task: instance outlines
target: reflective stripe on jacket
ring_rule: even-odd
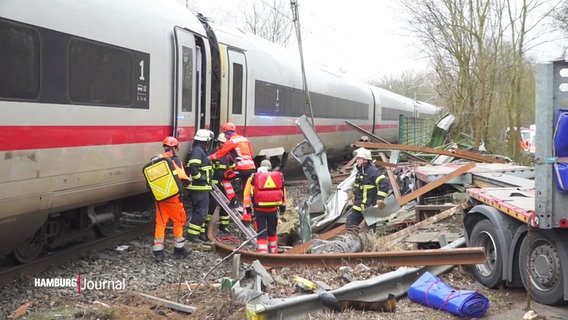
[[[248,139],[235,133],[225,143],[220,150],[216,151],[211,157],[213,160],[217,160],[223,157],[224,155],[229,154],[232,160],[235,164],[235,170],[252,170],[256,169],[252,155],[252,148]]]
[[[358,170],[356,178],[352,188],[355,196],[355,199],[353,203],[353,209],[362,212],[367,208],[375,205],[377,200],[381,200],[387,197],[390,187],[390,183],[384,174],[372,163],[365,163],[361,166],[357,166],[357,170]]]
[[[204,146],[200,143],[195,143],[195,141],[190,154],[189,159],[186,165],[188,169],[190,176],[191,180],[190,184],[185,188],[191,190],[204,191],[208,191],[212,189],[211,185],[212,167],[209,159],[204,149]]]

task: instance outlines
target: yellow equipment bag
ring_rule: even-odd
[[[176,169],[171,159],[166,157],[167,158],[159,158],[151,160],[150,162],[143,167],[143,172],[150,190],[151,190],[156,201],[161,201],[170,198],[179,194],[184,190],[183,184],[177,176]]]

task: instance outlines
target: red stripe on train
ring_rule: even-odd
[[[0,151],[56,148],[86,146],[111,145],[156,142],[171,134],[172,126],[0,126]],[[257,137],[302,134],[297,126],[247,126],[245,132],[246,137]],[[352,131],[353,129],[346,125],[323,125],[315,127],[318,133],[322,133]],[[192,139],[194,127],[182,127],[179,136],[179,141],[187,141]],[[376,129],[397,128],[398,124],[374,126]],[[360,126],[369,131],[371,126]],[[238,126],[236,131],[241,132]]]
[[[248,137],[253,137],[274,136],[283,135],[302,134],[300,130],[297,126],[247,126],[244,134]],[[316,129],[318,133],[343,132],[349,131],[353,131],[354,129],[347,125],[316,125]],[[396,124],[388,124],[376,125],[374,129],[383,129],[398,128],[398,123]],[[372,125],[360,125],[361,128],[367,130],[372,130]],[[238,125],[237,127],[237,132],[241,133]]]
[[[172,128],[167,126],[2,126],[0,129],[0,151],[54,148],[86,146],[138,143],[161,141],[165,137],[171,134]]]

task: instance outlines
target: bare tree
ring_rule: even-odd
[[[243,13],[245,24],[245,29],[250,32],[272,42],[287,47],[293,30],[293,24],[290,16],[290,11],[289,2],[282,0],[262,0],[249,2],[244,6]]]
[[[509,127],[520,128],[523,86],[531,76],[527,70],[530,66],[525,59],[526,47],[526,34],[531,30],[527,25],[527,18],[531,11],[540,5],[541,0],[522,0],[520,7],[515,7],[516,2],[504,0],[428,0],[418,1],[404,0],[403,2],[411,17],[408,21],[410,29],[417,35],[434,65],[440,84],[439,92],[443,94],[449,109],[458,119],[454,128],[456,135],[465,133],[473,138],[475,149],[483,142],[489,142],[496,146],[502,142],[490,139],[497,130],[502,130],[505,118]],[[512,155],[516,158],[520,155],[518,147],[518,138],[515,134],[515,140],[511,142]]]
[[[555,26],[562,31],[566,33],[568,33],[568,1],[559,1],[560,3],[556,6],[555,7],[553,11],[552,16],[553,17]]]
[[[392,75],[387,75],[376,81],[371,81],[371,84],[410,98],[420,101],[440,106],[443,106],[443,101],[440,95],[437,91],[436,75],[431,72],[420,72],[404,71],[400,73]]]

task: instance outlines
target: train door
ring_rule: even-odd
[[[241,135],[246,135],[246,108],[247,72],[246,57],[242,51],[237,51],[232,49],[228,49],[229,73],[228,96],[228,120],[234,123],[239,129]]]
[[[175,57],[174,99],[173,122],[173,134],[181,141],[187,141],[191,140],[196,129],[200,127],[203,119],[195,115],[200,115],[200,87],[201,62],[201,53],[195,42],[195,39],[193,34],[179,27],[174,27]]]

